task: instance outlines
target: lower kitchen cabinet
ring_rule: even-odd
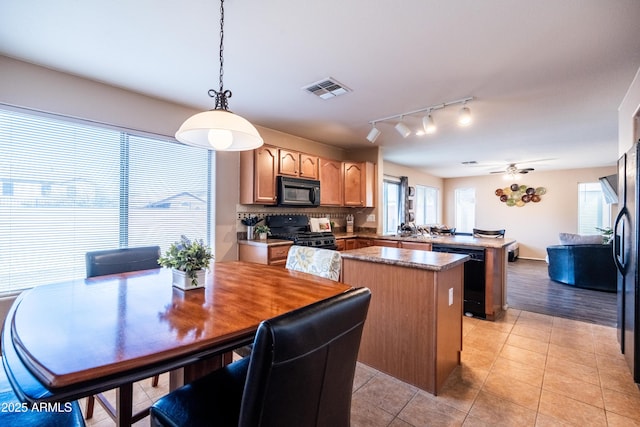
[[[240,241],[238,246],[239,248],[239,260],[244,261],[272,265],[278,265],[285,266],[289,250],[292,245],[292,242],[276,243],[268,243],[268,239],[267,242],[253,241]]]

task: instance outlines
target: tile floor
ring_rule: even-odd
[[[387,426],[391,427],[448,426],[640,426],[640,390],[632,380],[624,359],[619,353],[615,329],[551,316],[510,309],[502,320],[491,322],[464,317],[462,363],[447,381],[442,392],[436,397],[359,363],[356,374],[352,405],[352,426]],[[149,379],[135,385],[135,406],[148,405],[167,391],[168,375],[162,375],[159,388],[152,388]],[[97,404],[94,417],[87,426],[113,426],[112,422]],[[146,417],[136,425],[148,426],[150,421]]]

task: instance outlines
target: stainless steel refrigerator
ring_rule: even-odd
[[[638,168],[639,144],[635,143],[631,149],[618,160],[618,212],[614,225],[614,258],[618,270],[617,279],[617,334],[621,349],[630,368],[635,382],[640,383],[640,286],[638,266],[640,220],[639,203],[640,199],[638,178],[640,174]]]

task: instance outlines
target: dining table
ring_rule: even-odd
[[[132,395],[133,382],[169,371],[173,389],[229,362],[228,356],[233,349],[251,343],[260,322],[342,293],[352,287],[342,283],[281,267],[237,261],[213,263],[207,274],[205,288],[184,291],[172,286],[172,275],[169,269],[155,269],[82,279],[37,286],[20,294],[10,309],[2,330],[2,363],[16,394],[21,401],[30,403],[70,401],[116,388],[115,422],[121,426],[128,426],[148,413],[133,414]]]

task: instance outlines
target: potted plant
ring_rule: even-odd
[[[265,224],[259,224],[255,226],[254,233],[258,235],[261,240],[266,239],[268,234],[270,234],[270,228]]]
[[[193,289],[204,287],[205,283],[206,271],[213,256],[209,247],[205,245],[202,239],[198,240],[191,240],[182,234],[180,241],[172,243],[168,250],[157,261],[162,267],[171,268],[173,276],[173,285],[181,289]]]
[[[609,227],[602,228],[598,227],[595,228],[601,233],[601,234],[603,238],[603,244],[610,244],[613,238],[613,230]]]

